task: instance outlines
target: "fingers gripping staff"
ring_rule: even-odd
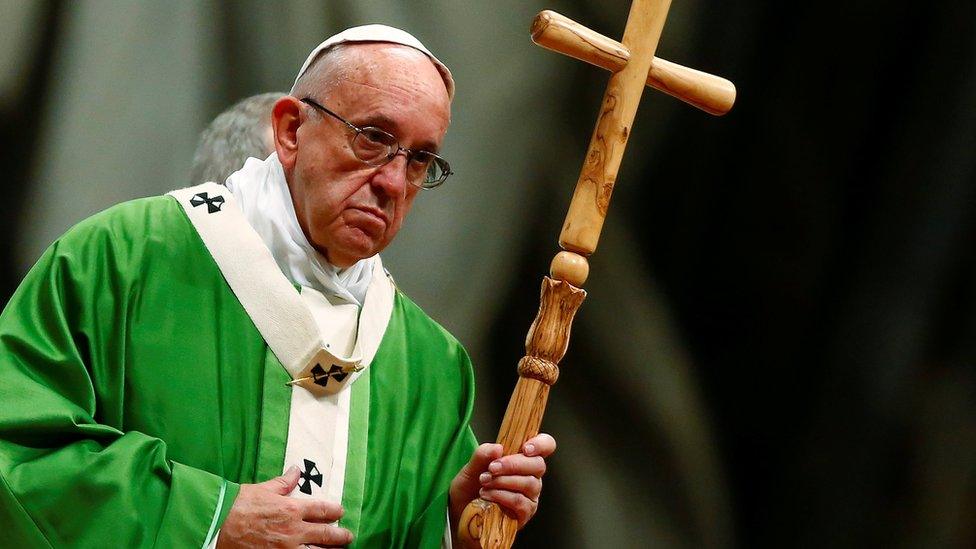
[[[524,442],[538,433],[550,389],[559,375],[558,363],[566,353],[572,321],[586,294],[581,288],[588,275],[587,257],[596,249],[622,157],[644,87],[648,84],[714,114],[725,113],[734,101],[734,86],[716,77],[681,67],[662,76],[661,63],[654,56],[671,0],[633,0],[621,44],[615,42],[551,12],[542,12],[533,25],[533,39],[546,47],[593,63],[613,71],[603,99],[600,112],[559,240],[562,250],[552,260],[550,277],[544,277],[539,311],[527,335],[526,354],[518,363],[519,378],[504,417],[497,440],[506,455],[518,453]],[[518,526],[517,519],[505,514],[498,505],[477,498],[466,507],[458,526],[458,537],[467,547],[508,548],[513,544]],[[586,51],[602,48],[614,54],[610,62],[605,54],[585,55]],[[656,75],[651,68],[656,62],[659,66]]]

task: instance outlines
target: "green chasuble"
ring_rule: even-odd
[[[220,527],[242,484],[260,482],[281,474],[289,422],[290,377],[256,330],[177,202],[168,196],[123,203],[81,223],[48,248],[0,315],[0,547],[202,547]],[[458,342],[397,290],[390,321],[372,364],[352,386],[342,525],[355,533],[354,547],[438,547],[444,533],[449,483],[477,445],[468,425],[474,392],[470,360]]]

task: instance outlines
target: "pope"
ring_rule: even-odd
[[[271,120],[275,153],[263,160],[250,159],[221,186],[210,183],[116,206],[76,225],[42,254],[0,316],[0,546],[142,547],[273,546],[448,547],[463,506],[478,496],[497,503],[523,526],[536,512],[547,459],[556,442],[544,433],[530,439],[518,454],[503,457],[499,444],[477,444],[469,425],[474,392],[471,362],[461,345],[397,288],[378,255],[396,236],[421,189],[440,186],[453,172],[439,151],[449,124],[454,85],[450,71],[413,36],[392,27],[371,25],[347,30],[326,40],[309,55],[289,94],[274,103]]]

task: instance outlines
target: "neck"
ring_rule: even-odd
[[[361,304],[364,300],[373,268],[373,258],[351,262],[335,261],[342,258],[330,257],[311,244],[308,234],[308,228],[301,223],[297,204],[291,192],[291,187],[276,154],[264,161],[250,160],[244,167],[229,178],[228,185],[237,198],[249,222],[269,248],[286,277],[293,282],[348,301]]]

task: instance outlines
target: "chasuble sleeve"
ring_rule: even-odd
[[[457,370],[462,381],[460,388],[459,415],[456,428],[448,439],[442,455],[437,460],[442,464],[438,467],[433,467],[434,485],[441,488],[422,512],[411,525],[407,546],[416,547],[445,547],[444,543],[452,538],[449,521],[449,486],[454,477],[469,460],[479,444],[470,425],[474,402],[474,376],[471,361],[465,349],[458,344],[456,350]]]
[[[41,257],[0,315],[0,547],[70,546],[75,547],[202,547],[218,528],[235,498],[239,486],[218,476],[168,459],[166,442],[137,431],[127,431],[125,413],[127,352],[124,334],[130,302],[137,287],[130,281],[132,266],[138,264],[138,239],[88,221],[63,236]]]

